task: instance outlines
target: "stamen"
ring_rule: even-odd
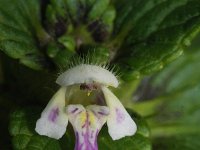
[[[91,92],[92,91],[88,91],[87,96],[90,96]]]

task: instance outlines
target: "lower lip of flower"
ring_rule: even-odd
[[[100,130],[106,121],[107,117],[109,114],[109,110],[108,108],[104,106],[93,105],[87,106],[85,109],[83,106],[79,105],[69,105],[67,108],[67,112],[69,117],[69,121],[70,121],[74,129],[76,140],[75,150],[98,150],[97,139],[98,134]]]

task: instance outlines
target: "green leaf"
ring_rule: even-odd
[[[154,146],[153,148],[157,150],[198,150],[200,146],[199,139],[200,139],[200,135],[198,134],[192,134],[188,135],[180,135],[173,137],[158,138],[154,140]]]
[[[42,45],[43,44],[47,41],[49,37],[47,33],[45,32],[40,23],[40,4],[38,0],[32,0],[28,1],[20,0],[15,1],[11,0],[0,0],[1,5],[0,6],[0,50],[1,50],[6,54],[11,57],[15,59],[17,59],[23,64],[31,68],[37,69],[41,69],[44,65],[42,61],[46,59],[45,58],[42,52],[40,52],[40,44]]]
[[[200,53],[199,51],[190,51],[180,58],[168,66],[163,70],[155,75],[151,76],[146,85],[142,85],[145,87],[146,86],[148,90],[143,91],[141,87],[140,88],[141,93],[136,95],[145,95],[142,100],[150,100],[140,104],[135,103],[135,108],[138,113],[141,110],[151,110],[150,116],[147,121],[151,129],[152,136],[154,148],[159,150],[162,149],[166,150],[177,149],[181,149],[194,150],[198,149],[199,145],[200,129],[199,130],[200,120],[200,103],[199,99],[200,95],[200,73],[199,69],[200,65],[199,61]],[[154,97],[148,98],[149,95]]]
[[[136,100],[154,99],[144,104],[147,105],[154,101],[153,110],[156,115],[151,118],[154,125],[165,124],[169,124],[174,123],[183,125],[184,124],[189,126],[187,127],[195,127],[193,125],[197,125],[197,123],[200,123],[200,119],[198,117],[199,111],[198,106],[200,106],[199,98],[200,94],[200,83],[199,85],[200,77],[200,73],[199,69],[197,69],[200,65],[199,61],[200,53],[199,51],[192,51],[185,54],[185,55],[166,67],[165,69],[151,77],[146,85],[142,84],[140,86],[149,86],[148,91],[144,90],[140,87],[140,93],[135,93],[135,97],[138,97],[140,94],[145,96]],[[141,109],[139,106],[137,110]],[[192,128],[195,129],[197,128]]]
[[[0,95],[0,108],[1,106],[0,113],[0,119],[1,121],[0,134],[1,132],[0,137],[0,149],[9,149],[11,148],[10,137],[8,132],[9,116],[10,113],[12,109],[13,109],[17,106],[11,101],[10,94],[9,96],[5,94],[6,92],[2,90],[0,93],[1,97]]]
[[[103,149],[111,150],[115,149],[116,150],[122,150],[120,149],[129,150],[151,150],[151,145],[149,139],[139,134],[136,134],[132,137],[127,137],[120,140],[114,141],[113,141],[109,135],[104,135],[103,137],[101,134],[98,140],[99,142],[99,150],[105,150]]]
[[[174,64],[170,66],[164,71],[157,75],[154,81],[153,79],[154,86],[159,86],[162,79],[162,85],[166,85],[160,92],[163,97],[160,101],[164,98],[164,100],[160,106],[163,110],[154,117],[150,121],[153,127],[155,125],[155,134],[159,135],[162,131],[159,126],[163,124],[169,125],[165,128],[170,130],[169,134],[174,132],[187,133],[187,132],[196,133],[200,134],[199,126],[200,124],[200,119],[199,117],[200,113],[199,109],[200,103],[199,99],[200,95],[200,72],[198,69],[200,65],[199,60],[200,52],[196,52],[192,54],[189,54],[175,62]],[[165,116],[165,118],[162,117]]]
[[[39,111],[35,109],[29,109],[28,111],[26,110],[21,110],[13,112],[10,119],[10,123],[9,130],[12,137],[13,135],[12,141],[13,145],[13,149],[18,150],[26,149],[27,150],[60,150],[61,148],[58,141],[55,140],[47,137],[37,135],[35,131],[34,130],[36,121],[39,117]]]
[[[125,1],[124,5],[115,3],[118,11],[119,11],[115,24],[115,28],[114,35],[116,37],[113,41],[114,46],[116,44],[119,49],[115,58],[112,62],[118,63],[123,73],[123,78],[127,80],[137,77],[138,74],[148,74],[156,70],[160,70],[164,65],[170,62],[176,58],[181,55],[186,46],[188,46],[193,38],[200,30],[199,26],[200,24],[200,4],[198,0],[180,0],[176,1],[172,0],[158,0],[154,1],[150,0],[137,0],[135,1]]]
[[[103,13],[107,8],[109,4],[109,1],[111,0],[98,0],[100,1],[97,0],[94,4],[91,10],[91,12],[90,10],[88,17],[89,15],[89,20],[93,21],[99,19]]]
[[[23,65],[19,65],[19,63],[15,61],[8,57],[2,57],[3,62],[2,64],[4,79],[4,84],[5,84],[7,88],[5,90],[10,93],[7,95],[11,95],[14,97],[11,99],[17,102],[22,106],[25,105],[25,106],[38,103],[42,104],[43,103],[49,101],[52,95],[55,91],[57,89],[57,85],[55,83],[55,72],[37,71],[33,70],[30,68]]]

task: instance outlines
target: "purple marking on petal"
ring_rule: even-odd
[[[94,134],[93,136],[94,132],[93,130],[91,133],[90,139],[91,138],[93,138]]]
[[[98,150],[97,137],[99,133],[99,130],[97,130],[95,135],[95,139],[94,144],[97,149],[95,150]]]
[[[78,109],[79,108],[75,108],[75,109],[71,111],[71,113],[75,113]]]
[[[76,141],[75,150],[82,150],[83,144],[83,142],[81,145],[80,140],[79,133],[77,132],[75,133],[76,139]]]
[[[48,118],[49,121],[54,122],[56,121],[57,117],[59,114],[59,108],[57,107],[55,108],[54,108],[51,110],[49,115]]]
[[[107,113],[103,112],[98,112],[98,114],[103,115],[107,115]]]
[[[126,116],[122,113],[124,112],[121,112],[121,110],[117,108],[116,109],[116,115],[117,119],[116,117],[117,123],[120,123],[124,121],[125,117]]]
[[[86,123],[82,125],[82,128],[85,128],[86,124]]]
[[[104,117],[105,116],[106,116],[110,113],[106,111],[103,109],[98,110],[100,111],[91,110],[95,116],[99,119],[103,116]],[[102,116],[100,116],[101,114]]]

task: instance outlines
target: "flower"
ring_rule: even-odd
[[[67,126],[69,121],[72,125],[76,136],[76,141],[75,150],[98,150],[97,141],[97,136],[100,130],[105,123],[107,123],[109,133],[112,139],[115,140],[122,138],[126,136],[130,136],[134,135],[137,129],[137,126],[119,100],[108,88],[110,86],[114,87],[118,87],[119,83],[115,75],[111,72],[101,66],[85,64],[81,64],[77,66],[70,69],[63,73],[57,78],[57,82],[61,87],[55,94],[50,101],[42,113],[40,118],[37,121],[35,129],[37,133],[41,135],[45,135],[52,138],[58,139],[62,137],[66,131]]]

